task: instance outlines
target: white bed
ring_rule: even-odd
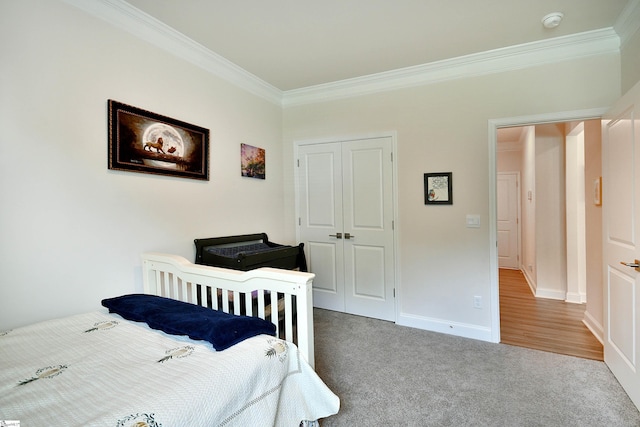
[[[0,333],[0,420],[20,420],[23,426],[55,425],[60,426],[240,426],[254,425],[294,426],[330,416],[339,410],[339,400],[313,371],[313,329],[311,291],[312,274],[272,269],[262,269],[245,272],[195,265],[178,256],[150,253],[143,255],[143,278],[146,294],[163,296],[190,302],[220,303],[222,311],[232,310],[271,320],[285,339],[261,334],[246,339],[222,351],[215,351],[210,343],[152,329],[145,323],[128,320],[105,309],[40,323]],[[269,300],[280,301],[278,310],[273,310],[266,304]],[[270,292],[280,292],[281,298],[269,297]],[[210,298],[211,295],[224,295],[230,298]],[[298,340],[298,347],[291,341],[295,335]]]

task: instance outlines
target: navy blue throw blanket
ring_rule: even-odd
[[[140,294],[131,294],[102,300],[102,305],[108,308],[110,312],[119,314],[125,319],[147,323],[149,327],[174,335],[186,335],[195,340],[204,340],[210,342],[217,351],[221,351],[248,338],[262,334],[275,336],[275,325],[269,321],[255,317],[233,315],[197,305],[154,295]]]

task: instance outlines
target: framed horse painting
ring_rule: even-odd
[[[130,171],[204,180],[209,180],[209,130],[204,128],[112,100],[108,100],[109,158],[109,169]]]

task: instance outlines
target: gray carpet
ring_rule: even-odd
[[[323,380],[341,399],[340,413],[321,421],[321,427],[342,426],[640,426],[640,414],[604,363],[596,361],[440,334],[396,325],[392,323],[325,310],[314,309],[316,370]]]

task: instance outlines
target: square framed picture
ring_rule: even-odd
[[[265,150],[261,148],[252,146],[247,144],[241,143],[241,174],[243,177],[247,177],[265,180],[266,174]]]
[[[424,173],[424,181],[425,203],[426,205],[437,204],[447,204],[451,205],[453,203],[452,196],[452,172],[441,172],[437,173]]]
[[[203,180],[209,180],[209,130],[195,125],[147,111],[112,100],[108,100],[109,155],[109,169],[166,175]]]

